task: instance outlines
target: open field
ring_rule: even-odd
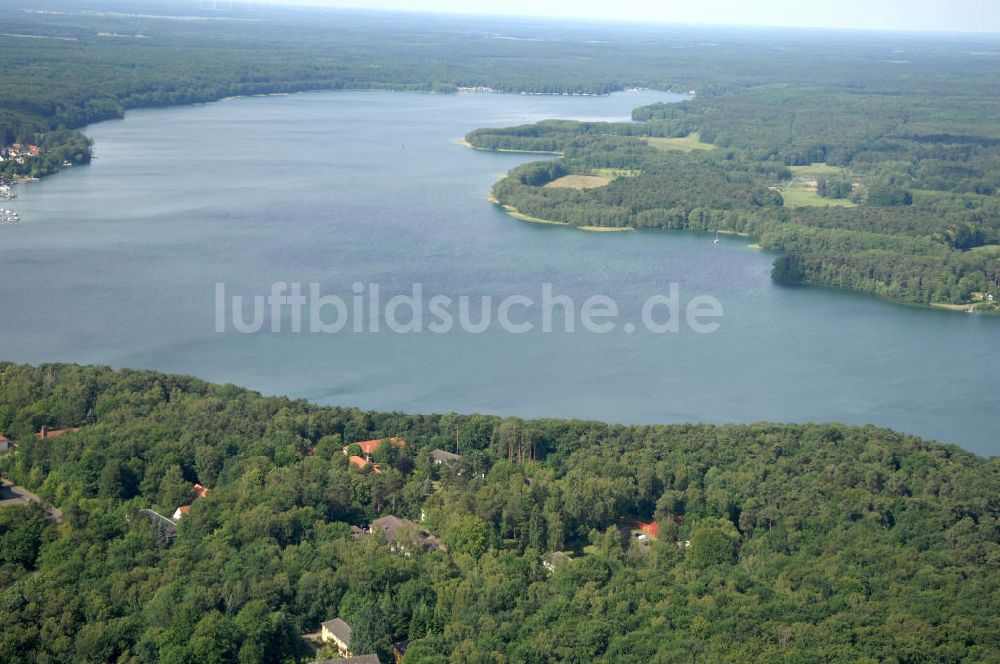
[[[854,203],[845,198],[827,198],[820,196],[817,192],[817,179],[821,177],[837,177],[844,178],[849,177],[849,173],[845,169],[822,163],[815,163],[810,165],[789,166],[788,170],[792,172],[793,178],[790,183],[785,184],[778,188],[783,198],[785,207],[823,207],[828,206],[855,207]]]
[[[700,136],[697,132],[684,137],[652,137],[647,140],[648,144],[655,148],[663,150],[672,150],[681,151],[687,153],[697,150],[713,150],[717,147],[708,143],[701,142]]]
[[[606,186],[613,180],[613,177],[602,175],[576,175],[574,174],[561,177],[546,184],[545,187],[552,188],[568,188],[580,190],[599,188]]]

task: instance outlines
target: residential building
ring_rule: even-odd
[[[324,643],[333,643],[337,649],[339,654],[343,657],[351,657],[352,653],[350,649],[352,627],[347,622],[338,617],[321,623],[321,638]]]
[[[462,458],[457,454],[438,449],[434,449],[429,453],[435,465],[440,465],[460,460]]]
[[[42,426],[36,436],[39,439],[56,438],[68,433],[73,433],[81,431],[81,427],[63,429],[51,430],[46,426]]]
[[[370,532],[383,534],[392,550],[403,552],[409,555],[415,549],[426,551],[434,551],[445,548],[436,537],[409,519],[401,519],[393,515],[389,515],[372,521]]]

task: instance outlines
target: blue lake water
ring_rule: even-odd
[[[0,358],[23,362],[64,361],[159,369],[327,403],[384,410],[481,412],[529,417],[577,417],[629,423],[680,422],[820,421],[877,424],[963,446],[983,454],[997,454],[1000,319],[906,307],[851,293],[776,286],[768,277],[773,256],[749,247],[746,239],[677,232],[594,233],[515,221],[484,199],[492,183],[511,167],[539,156],[475,152],[456,143],[467,130],[482,126],[506,126],[548,118],[625,119],[634,106],[679,96],[648,92],[599,98],[339,92],[238,99],[198,106],[138,111],[85,130],[97,142],[95,162],[17,189],[21,224],[0,226]],[[379,333],[295,333],[260,333],[215,332],[215,283],[225,283],[228,294],[264,296],[277,281],[318,284],[348,301],[353,283],[379,283],[383,301],[419,282],[426,294],[499,298],[520,293],[539,301],[545,282],[580,305],[591,294],[605,294],[618,302],[620,322],[611,333],[543,333],[538,307],[511,317],[536,324],[527,334],[509,334],[495,325],[482,334]],[[625,331],[648,296],[669,291],[677,283],[682,304],[695,295],[712,295],[725,309],[714,334]]]

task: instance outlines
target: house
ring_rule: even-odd
[[[384,439],[377,439],[362,441],[343,447],[343,452],[346,456],[351,445],[358,445],[361,451],[361,455],[367,460],[370,461],[373,454],[383,443],[388,442],[395,447],[400,448],[406,446],[406,441],[397,437],[391,437]]]
[[[68,433],[73,433],[81,431],[81,427],[53,430],[49,430],[47,426],[42,426],[36,436],[39,439],[56,438]]]
[[[652,539],[658,539],[659,524],[655,521],[651,521],[649,522],[638,522],[638,530]]]
[[[552,574],[559,567],[571,561],[572,559],[571,555],[562,551],[555,551],[545,554],[542,558],[543,567]]]
[[[392,551],[404,551],[408,556],[412,547],[417,547],[425,551],[435,551],[444,548],[436,537],[432,535],[411,520],[398,518],[392,514],[375,520],[371,525],[370,532],[383,534]]]
[[[196,499],[204,498],[209,494],[210,490],[199,483],[195,483],[192,488],[194,493],[195,493]],[[177,508],[173,514],[173,519],[175,522],[180,520],[185,515],[189,513],[191,506],[189,505],[184,505]]]
[[[324,660],[312,663],[315,664],[380,664],[379,658],[374,654],[373,654],[359,656]]]
[[[2,435],[0,435],[0,452],[8,450],[10,446],[10,443],[9,439]]]
[[[357,455],[352,455],[348,458],[350,464],[362,469],[369,465],[369,460]],[[377,464],[372,463],[373,471],[378,474],[381,474],[381,469]]]
[[[434,464],[439,466],[445,463],[448,463],[460,460],[462,458],[457,454],[438,449],[435,449],[430,452],[430,455]]]
[[[339,654],[343,657],[351,657],[352,655],[350,648],[352,628],[347,622],[338,617],[321,624],[321,638],[324,643],[331,643],[335,645]]]

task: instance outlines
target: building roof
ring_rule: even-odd
[[[406,445],[406,441],[397,437],[391,437],[384,439],[376,439],[358,442],[353,444],[357,444],[365,455],[371,455],[386,441],[396,447],[403,447]]]
[[[5,435],[0,434],[0,443],[5,442],[9,442],[9,439],[4,436]]]
[[[657,521],[651,521],[649,522],[639,522],[638,526],[639,530],[654,539],[658,539],[658,529],[659,527]]]
[[[209,489],[203,486],[199,483],[195,483],[193,486],[194,491],[198,498],[203,498],[207,496],[210,491]]]
[[[352,629],[347,622],[338,617],[322,623],[322,627],[332,634],[347,647],[350,647]]]
[[[393,515],[389,515],[375,520],[371,523],[371,532],[384,534],[388,543],[393,544],[397,541],[397,530],[403,526],[412,526],[420,536],[419,540],[422,547],[427,550],[435,550],[443,548],[439,540],[435,536],[430,534],[414,522],[408,519],[401,519]]]
[[[82,431],[79,427],[74,428],[51,430],[44,426],[43,426],[38,434],[35,436],[40,439],[58,437],[68,433]]]
[[[349,458],[349,463],[358,467],[362,469],[369,465],[369,461],[362,457],[357,455],[351,455]],[[378,464],[371,464],[374,472],[381,475],[381,470]]]
[[[330,659],[316,662],[313,664],[381,664],[379,658],[374,654],[370,654],[369,655],[355,656],[346,658]]]
[[[374,534],[380,532],[384,534],[388,542],[393,543],[396,539],[396,530],[407,522],[393,515],[389,515],[375,520],[371,523],[371,530]]]
[[[454,461],[461,459],[460,455],[439,449],[435,449],[430,452],[430,455],[436,463],[444,463]]]

